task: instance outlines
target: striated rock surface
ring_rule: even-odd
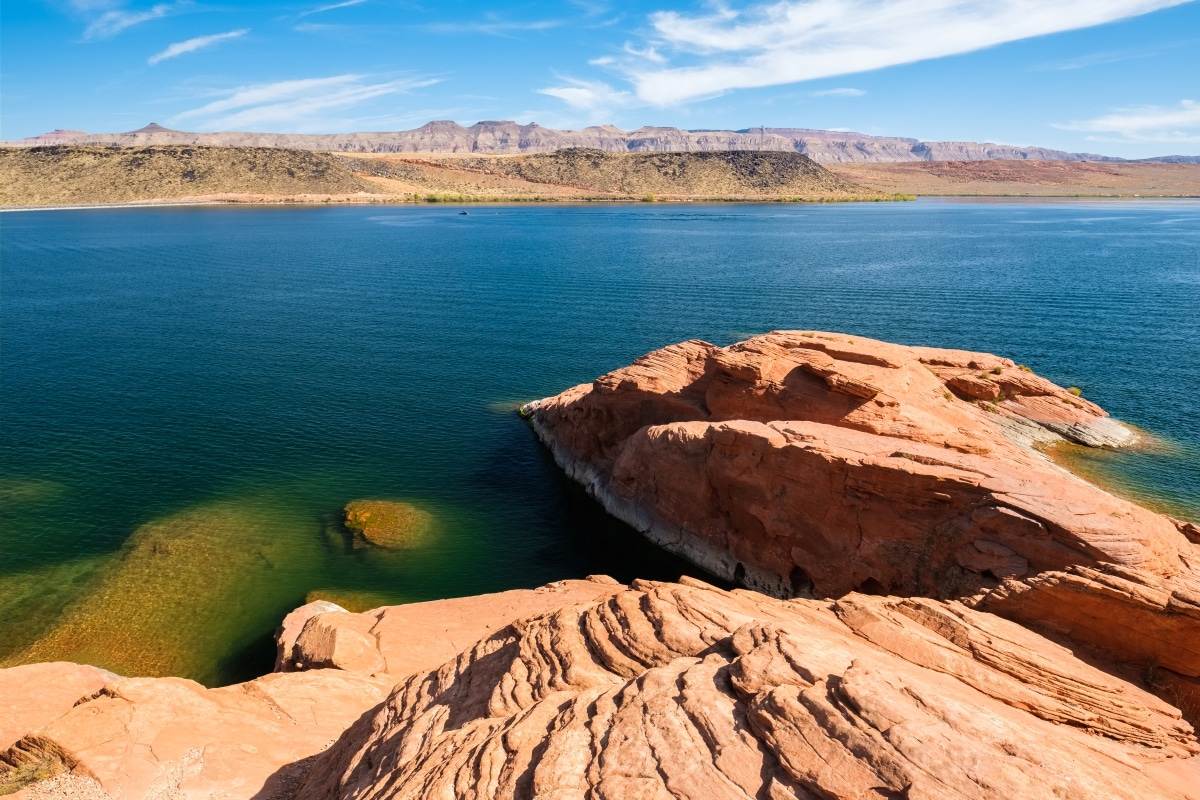
[[[296,796],[304,800],[455,797],[652,798],[958,798],[1166,799],[1200,797],[1200,746],[1178,709],[1077,659],[1067,650],[1012,623],[954,602],[848,595],[836,601],[778,600],[743,590],[728,593],[689,579],[681,584],[638,582],[602,601],[570,606],[508,625],[433,671],[403,680],[384,703],[358,721],[315,762]]]
[[[692,579],[622,585],[602,576],[501,593],[352,612],[321,598],[293,611],[279,626],[276,673],[216,690],[179,678],[122,678],[91,667],[51,662],[0,671],[0,792],[26,800],[458,798],[752,798],[961,800],[1027,798],[1200,800],[1200,742],[1193,727],[1200,707],[1200,529],[1117,498],[1055,465],[1037,447],[1065,439],[1092,446],[1123,446],[1137,436],[1092,403],[995,355],[897,345],[816,332],[776,332],[723,348],[695,340],[659,350],[618,371],[522,409],[559,462],[613,511],[657,541],[738,582],[766,589],[725,591]],[[187,543],[208,529],[186,514],[167,527]]]
[[[284,670],[247,683],[213,690],[183,679],[101,677],[104,683],[0,754],[0,787],[16,788],[22,800],[69,797],[89,800],[415,798],[900,798],[1032,798],[1197,800],[1200,796],[1200,742],[1178,708],[1076,657],[1071,651],[1012,622],[954,601],[847,594],[837,600],[777,599],[747,590],[724,591],[689,578],[677,583],[637,581],[628,587],[598,577],[491,595],[385,608],[359,615],[315,603],[293,612],[280,631]],[[375,661],[331,652],[319,669],[320,648],[303,640],[313,628],[369,634],[376,642]],[[26,683],[39,692],[63,665],[38,666]]]
[[[780,596],[836,597],[853,590],[959,599],[1095,649],[1111,658],[1192,680],[1200,676],[1200,551],[1184,525],[1106,492],[1052,463],[1034,446],[1064,439],[1087,445],[1121,446],[1137,437],[1099,407],[1003,358],[981,353],[897,345],[841,334],[791,331],[770,333],[723,348],[694,340],[657,350],[626,367],[523,409],[562,467],[615,514],[663,545],[724,578]]]
[[[520,590],[385,607],[353,614],[329,602],[317,601],[298,608],[286,617],[277,636],[276,671],[292,671],[325,667],[369,673],[384,673],[401,676],[432,668],[514,620],[558,609],[565,605],[596,600],[610,595],[622,587],[603,575],[583,580],[564,580],[531,590]]]

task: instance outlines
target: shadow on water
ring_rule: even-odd
[[[216,672],[220,677],[219,684],[224,685],[246,681],[273,671],[276,653],[275,630],[264,631],[259,637],[243,645],[241,649],[223,656],[216,665]],[[304,603],[304,597],[299,597],[295,603],[296,608]]]

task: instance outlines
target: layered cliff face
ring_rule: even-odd
[[[228,132],[201,133],[172,130],[153,123],[137,130],[118,133],[91,133],[80,131],[59,130],[5,144],[13,146],[40,146],[64,144],[99,144],[127,146],[164,145],[196,145],[287,148],[346,152],[474,154],[508,154],[546,152],[567,148],[588,148],[611,152],[703,152],[748,150],[798,152],[822,163],[886,162],[945,160],[1027,159],[1076,161],[1118,160],[1092,154],[1073,153],[1037,147],[1025,147],[973,142],[926,142],[911,138],[871,136],[863,133],[791,128],[759,128],[739,130],[683,130],[671,127],[644,127],[628,132],[611,125],[590,126],[579,130],[560,130],[509,121],[482,121],[466,127],[443,119],[407,131],[330,134],[307,134]]]
[[[1065,439],[1094,447],[1131,444],[1136,435],[1093,404],[1003,358],[987,354],[894,345],[858,337],[814,332],[776,332],[723,348],[695,340],[664,348],[595,381],[526,407],[524,411],[561,466],[614,513],[659,543],[718,575],[777,596],[836,597],[850,591],[955,598],[1096,649],[1111,658],[1155,671],[1166,695],[1193,698],[1200,671],[1200,554],[1193,527],[1114,496],[1056,466],[1036,447]]]

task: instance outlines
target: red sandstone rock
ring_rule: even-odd
[[[311,661],[301,639],[311,624],[356,632],[365,620],[381,642],[377,655],[393,669],[409,658],[416,674],[386,677],[331,669],[278,673],[241,685],[207,690],[190,681],[165,678],[118,679],[0,756],[0,786],[6,778],[4,765],[47,764],[64,773],[21,790],[23,800],[66,797],[125,800],[152,798],[254,798],[258,800],[462,797],[649,798],[1031,798],[1200,800],[1200,742],[1177,708],[1014,623],[956,602],[849,594],[838,600],[779,600],[744,590],[726,592],[688,578],[677,584],[638,581],[628,589],[608,579],[560,582],[541,589],[386,608],[360,615],[335,610],[311,615],[286,651]],[[438,651],[451,653],[440,665],[427,661]]]
[[[50,662],[0,669],[0,753],[27,733],[38,730],[66,712],[80,699],[93,694],[118,677],[100,668],[63,662]]]
[[[116,800],[142,800],[146,798],[286,798],[296,780],[306,772],[304,760],[320,752],[364,711],[385,697],[391,681],[333,670],[323,670],[294,675],[271,674],[248,683],[210,690],[192,681],[175,678],[120,678],[107,682],[99,692],[33,732],[29,732],[0,757],[0,786],[6,773],[32,766],[94,780],[101,790]]]
[[[606,575],[587,579],[559,581],[533,590],[514,590],[498,593],[385,607],[355,614],[318,600],[288,614],[278,639],[279,657],[275,669],[285,671],[328,667],[364,673],[404,676],[431,669],[516,619],[552,611],[565,605],[603,598],[622,588]]]
[[[430,673],[411,676],[315,762],[298,796],[302,800],[456,797],[651,798],[1002,798],[1161,799],[1200,797],[1200,745],[1177,709],[1075,658],[1069,651],[1010,622],[953,602],[849,595],[837,601],[776,600],[748,591],[726,592],[689,580],[682,585],[641,582],[602,601],[571,606],[507,626]]]
[[[1136,436],[1097,406],[1003,358],[987,354],[896,345],[858,337],[814,332],[775,332],[722,348],[694,340],[663,348],[594,381],[525,407],[524,412],[561,465],[612,512],[664,546],[720,576],[778,595],[838,596],[853,590],[962,599],[1105,652],[1120,661],[1170,670],[1188,679],[1200,678],[1200,552],[1193,528],[1112,495],[1057,466],[1033,446],[1067,437],[1082,444],[1124,444]]]
[[[50,777],[21,792],[29,800],[66,796],[143,800],[147,798],[254,798],[261,800],[290,798],[296,781],[308,773],[308,759],[323,749],[364,712],[381,701],[397,678],[430,670],[516,619],[607,597],[624,588],[603,576],[582,580],[563,581],[535,589],[382,608],[354,615],[327,601],[312,602],[287,615],[278,634],[280,672],[234,686],[208,690],[193,681],[174,678],[122,678],[92,667],[51,662],[0,671],[0,786],[20,783],[21,772]]]

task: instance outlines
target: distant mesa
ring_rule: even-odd
[[[180,133],[180,131],[170,129],[161,125],[156,122],[152,122],[138,129],[128,133],[134,134],[174,133]]]
[[[1125,160],[1104,155],[1070,152],[1034,146],[1018,146],[966,141],[925,141],[909,137],[867,135],[859,132],[785,127],[757,127],[734,130],[686,129],[648,125],[628,132],[610,124],[588,126],[579,130],[561,130],[507,120],[483,120],[467,127],[451,120],[433,120],[413,130],[316,134],[257,132],[189,132],[170,129],[153,122],[137,130],[120,133],[94,133],[62,130],[2,143],[7,146],[23,147],[63,143],[116,145],[147,144],[180,144],[226,146],[265,146],[307,150],[368,153],[509,154],[550,152],[574,146],[611,152],[693,152],[747,150],[795,152],[809,156],[819,163],[1010,160],[1027,160],[1119,162]],[[1198,156],[1163,156],[1167,162],[1194,161]]]

